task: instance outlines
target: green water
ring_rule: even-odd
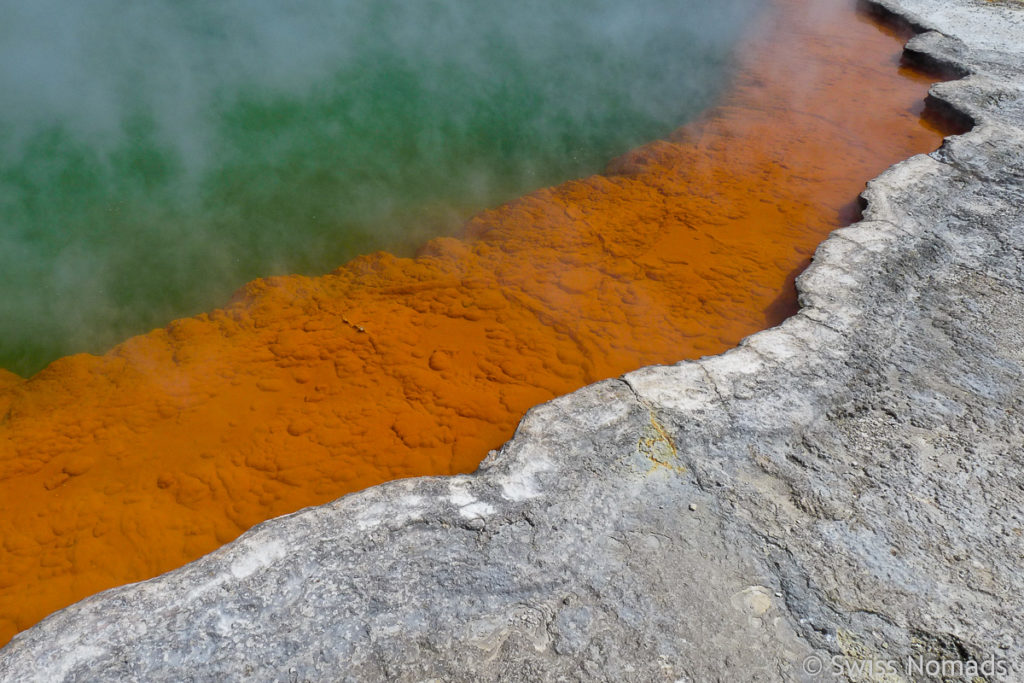
[[[140,0],[131,5],[112,0],[73,4],[70,0],[0,1],[0,92],[6,93],[0,121],[0,365],[27,376],[57,357],[79,351],[101,352],[126,337],[223,304],[246,280],[274,274],[327,272],[358,253],[383,248],[406,250],[435,234],[452,233],[471,213],[542,186],[599,171],[610,158],[678,126],[710,104],[723,82],[730,52],[760,0],[635,0],[627,4],[593,0],[494,3],[463,0],[308,0],[289,3]]]

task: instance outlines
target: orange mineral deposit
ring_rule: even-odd
[[[27,381],[0,371],[0,643],[55,610],[102,589],[153,576],[199,557],[266,519],[398,477],[472,471],[488,450],[503,444],[529,406],[637,367],[722,352],[750,333],[777,323],[796,308],[793,280],[825,235],[846,219],[864,182],[899,160],[937,147],[942,132],[920,117],[929,80],[900,67],[901,41],[855,11],[847,0],[781,0],[773,5],[739,57],[734,84],[719,106],[690,126],[612,162],[606,174],[547,188],[473,218],[463,239],[435,239],[413,260],[382,253],[361,257],[322,277],[281,277],[252,282],[226,307],[129,340],[100,357],[85,354],[63,358]]]

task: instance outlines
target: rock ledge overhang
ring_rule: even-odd
[[[908,43],[908,54],[957,70],[964,78],[933,86],[931,97],[974,121],[972,132],[948,139],[939,151],[902,162],[868,184],[864,221],[831,234],[799,281],[801,311],[781,326],[754,335],[726,354],[666,367],[648,367],[533,408],[510,441],[473,475],[396,481],[259,525],[233,543],[191,564],[150,581],[106,591],[51,616],[0,650],[0,679],[45,681],[112,679],[439,680],[603,678],[614,680],[829,680],[869,666],[894,666],[893,680],[914,678],[911,659],[990,662],[1024,676],[1024,318],[1024,20],[1018,1],[875,0],[875,5],[923,31]]]

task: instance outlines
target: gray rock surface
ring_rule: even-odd
[[[641,370],[534,408],[508,444],[473,475],[394,482],[262,524],[223,549],[162,577],[100,594],[51,616],[0,651],[2,680],[511,680],[713,681],[936,680],[909,663],[947,659],[948,673],[970,672],[971,662],[998,670],[986,680],[1024,679],[1024,3],[959,0],[879,0],[881,6],[926,30],[907,45],[913,55],[955,67],[967,77],[933,87],[933,97],[970,117],[977,126],[931,155],[914,157],[869,183],[864,223],[833,233],[799,281],[803,308],[797,316],[718,357]]]

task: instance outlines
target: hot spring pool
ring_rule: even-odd
[[[468,215],[536,188],[597,171],[607,160],[646,140],[665,134],[708,106],[723,81],[728,54],[761,0],[667,0],[482,3],[458,0],[400,3],[393,0],[313,0],[284,4],[263,0],[210,3],[176,0],[3,3],[0,56],[0,239],[0,365],[27,376],[59,356],[81,351],[100,352],[124,338],[225,303],[238,286],[261,275],[327,272],[358,253],[382,248],[407,253],[429,236],[455,232]]]

